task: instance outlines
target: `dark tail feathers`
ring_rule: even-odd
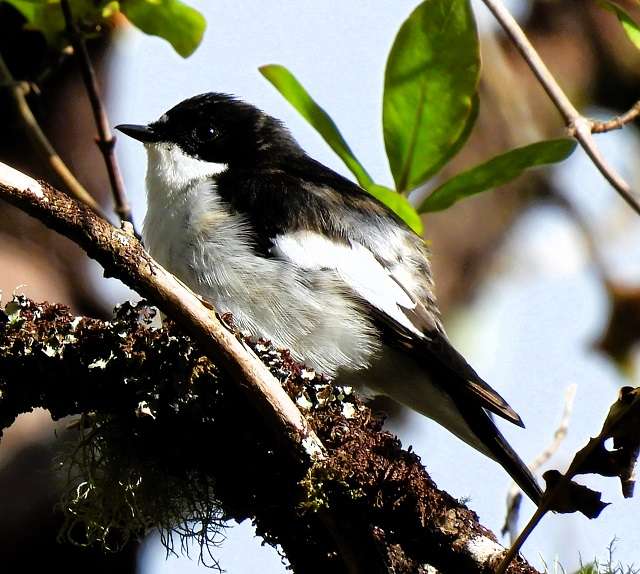
[[[461,413],[470,427],[486,448],[490,456],[502,466],[525,493],[535,504],[539,505],[542,495],[542,491],[532,473],[500,432],[489,415],[485,410],[474,405],[473,408],[461,410]]]

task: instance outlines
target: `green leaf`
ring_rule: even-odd
[[[25,18],[27,22],[24,28],[41,32],[45,37],[48,44],[61,49],[70,43],[65,34],[65,22],[59,0],[4,0],[14,6]],[[102,21],[101,9],[90,0],[70,0],[70,6],[75,20],[95,24]]]
[[[363,188],[367,189],[374,184],[372,179],[362,165],[357,159],[338,129],[335,123],[322,107],[317,103],[289,70],[283,66],[274,64],[260,67],[259,70],[262,74],[285,98],[318,132],[335,153],[339,156]]]
[[[600,4],[606,9],[615,13],[622,26],[622,27],[630,41],[640,50],[640,26],[633,19],[627,11],[626,11],[615,2],[605,0],[601,0]]]
[[[410,204],[407,198],[393,190],[375,183],[355,156],[332,119],[317,103],[289,70],[280,65],[266,65],[259,68],[260,71],[293,106],[319,133],[330,147],[342,160],[356,178],[361,187],[375,197],[395,213],[411,228],[418,234],[422,234],[422,222],[414,207]]]
[[[14,6],[24,17],[29,23],[39,20],[43,9],[46,5],[41,2],[35,2],[28,0],[4,0],[9,4]]]
[[[421,219],[418,213],[405,196],[387,187],[375,184],[372,184],[370,187],[366,188],[368,192],[394,212],[398,216],[415,232],[420,236],[423,231],[423,227]]]
[[[468,0],[424,0],[403,24],[394,42],[386,65],[383,107],[383,123],[385,143],[391,169],[398,191],[403,192],[418,187],[441,168],[461,148],[475,120],[473,110],[480,67],[478,40],[475,20]]]
[[[166,40],[171,44],[178,54],[185,58],[191,55],[200,44],[206,27],[206,21],[203,15],[195,9],[177,0],[121,0],[120,9],[134,25],[147,34],[158,36]]]
[[[88,29],[101,23],[119,11],[126,15],[131,23],[147,34],[159,36],[168,41],[181,56],[186,57],[192,54],[201,42],[206,26],[206,21],[200,12],[178,0],[91,0],[70,0],[70,5],[74,20],[81,23],[83,29]],[[21,12],[27,21],[26,28],[41,31],[50,45],[62,48],[69,42],[65,35],[65,24],[59,0],[5,0]]]
[[[543,141],[511,150],[455,176],[434,190],[422,203],[418,209],[419,213],[438,211],[449,207],[460,200],[483,191],[495,188],[508,182],[520,175],[526,169],[547,164],[559,162],[567,158],[576,147],[576,142],[572,139],[563,138],[554,140]]]
[[[450,148],[448,157],[445,163],[459,152],[467,141],[476,122],[479,112],[479,97],[477,92],[473,94],[471,102],[471,108],[468,116],[465,122],[464,127],[458,138]]]

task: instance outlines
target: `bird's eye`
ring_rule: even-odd
[[[193,135],[197,140],[204,141],[209,141],[217,139],[220,135],[219,130],[214,127],[206,126],[200,126],[193,131]]]

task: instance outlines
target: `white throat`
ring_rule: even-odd
[[[226,169],[226,165],[199,160],[184,153],[178,146],[167,143],[145,144],[148,154],[148,163],[146,180],[147,194],[147,210],[143,227],[143,237],[146,247],[154,258],[174,273],[179,273],[175,264],[187,262],[188,258],[180,249],[185,240],[189,240],[198,230],[194,229],[193,216],[203,210],[207,210],[211,201],[215,200],[215,177]]]
[[[150,196],[159,193],[169,199],[173,194],[183,192],[185,188],[195,183],[217,175],[226,170],[226,164],[209,162],[192,157],[183,152],[177,145],[169,143],[145,144],[148,155],[148,166],[146,179],[147,187]]]

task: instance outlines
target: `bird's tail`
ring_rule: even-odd
[[[438,364],[430,362],[426,377],[424,363],[411,360],[394,349],[386,348],[380,359],[366,374],[367,388],[375,394],[386,395],[437,422],[466,443],[502,465],[509,474],[533,502],[538,504],[543,494],[531,472],[511,447],[495,425],[484,404],[480,402],[474,388],[470,390],[468,379],[452,369],[445,370],[442,366],[434,372]],[[362,374],[356,374],[352,380],[346,372],[339,380],[337,384],[358,386],[361,382]],[[434,384],[432,380],[444,380],[448,382],[447,388]],[[518,416],[514,413],[518,425],[523,426]],[[483,389],[494,392],[485,383]]]
[[[510,445],[494,423],[491,417],[483,408],[479,408],[475,405],[467,407],[458,406],[460,413],[482,447],[477,444],[471,444],[476,448],[500,464],[504,468],[523,491],[538,506],[542,496],[542,491],[535,478],[529,469]]]

